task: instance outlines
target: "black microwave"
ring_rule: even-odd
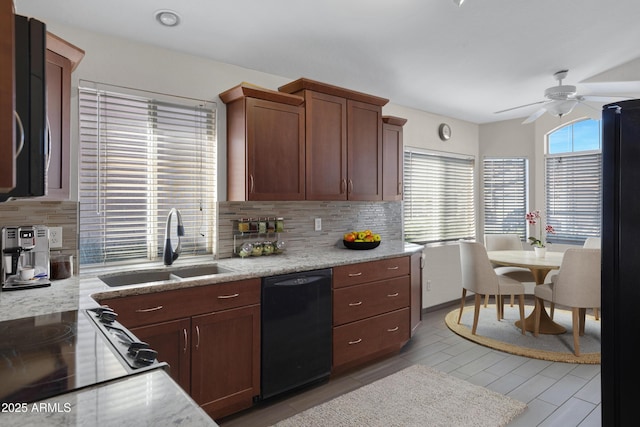
[[[50,148],[47,123],[46,98],[46,27],[44,23],[32,18],[15,15],[15,96],[17,128],[16,133],[16,186],[8,193],[0,194],[0,202],[13,198],[46,196],[47,188],[46,178]]]

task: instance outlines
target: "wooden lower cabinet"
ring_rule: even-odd
[[[191,396],[212,418],[217,419],[252,406],[254,396],[260,395],[260,305],[254,305],[230,310],[193,317],[191,327],[193,339],[191,344],[192,352]]]
[[[212,418],[217,419],[252,406],[254,397],[260,395],[260,278],[239,281],[117,298],[99,300],[101,304],[108,305],[118,313],[118,321],[128,328],[140,339],[148,343],[158,354],[158,360],[169,363],[171,376]]]
[[[336,367],[342,366],[365,358],[372,357],[398,350],[410,339],[409,316],[409,307],[399,310],[333,328],[333,362]]]
[[[351,369],[376,358],[398,351],[410,339],[411,330],[412,280],[409,256],[393,258],[335,267],[333,275],[333,373]]]
[[[190,393],[191,375],[191,350],[190,346],[191,326],[191,318],[184,318],[130,329],[139,339],[149,344],[153,349],[157,351],[161,360],[169,364],[169,372],[172,378],[188,393]]]

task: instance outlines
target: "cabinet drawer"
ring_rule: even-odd
[[[333,366],[338,366],[381,351],[391,347],[399,346],[410,339],[410,312],[409,307],[399,310],[341,326],[335,327],[333,331]]]
[[[396,310],[410,305],[410,278],[407,276],[375,282],[336,289],[333,292],[333,323],[335,326],[362,319],[372,316]]]
[[[212,312],[260,303],[260,278],[240,281],[168,291],[110,299],[101,300],[100,303],[112,307],[118,315],[118,321],[129,328]]]
[[[333,272],[333,287],[337,288],[390,278],[408,275],[410,271],[410,266],[409,257],[399,257],[395,258],[381,260],[334,267]]]

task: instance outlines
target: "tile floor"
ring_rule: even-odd
[[[511,355],[484,347],[461,338],[449,330],[444,323],[444,316],[456,306],[452,305],[423,314],[423,321],[412,339],[399,354],[332,379],[325,383],[271,402],[265,402],[239,414],[217,421],[222,427],[257,427],[269,425],[414,364],[423,364],[528,403],[528,409],[508,426],[541,426],[584,427],[601,425],[600,365],[586,365],[551,362]]]

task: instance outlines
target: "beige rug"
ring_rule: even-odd
[[[523,336],[520,329],[515,326],[515,321],[519,319],[519,312],[517,306],[511,307],[505,304],[505,318],[501,321],[496,320],[495,305],[481,308],[477,334],[473,336],[471,329],[473,318],[473,306],[466,306],[463,312],[461,323],[457,324],[459,309],[454,309],[445,316],[445,324],[455,333],[473,342],[504,352],[527,357],[557,362],[585,364],[600,364],[601,357],[600,350],[600,320],[596,321],[593,316],[587,315],[585,321],[585,335],[580,337],[581,355],[577,357],[573,352],[572,319],[570,311],[556,308],[555,312],[554,321],[568,329],[564,334],[556,335],[539,334],[536,338],[530,331]],[[533,311],[533,306],[527,305],[525,309],[525,316]]]
[[[414,365],[403,370],[291,417],[276,424],[277,427],[349,427],[372,426],[378,427],[447,426],[504,426],[527,408],[526,404],[485,388],[478,386],[423,365]]]

